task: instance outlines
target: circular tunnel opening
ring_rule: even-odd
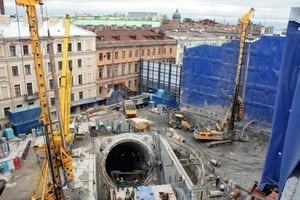
[[[146,146],[138,142],[127,141],[118,144],[111,149],[108,154],[106,158],[105,165],[106,172],[113,182],[118,178],[123,178],[125,182],[129,185],[135,181],[135,180],[139,180],[140,182],[144,182],[146,175],[149,170],[151,164],[150,161],[151,161],[150,154]]]

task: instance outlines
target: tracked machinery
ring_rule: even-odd
[[[194,126],[188,122],[184,113],[180,111],[175,110],[171,110],[169,113],[168,123],[169,125],[170,126],[175,129],[177,128],[183,130],[183,131],[187,131],[187,130],[191,132],[194,130]]]
[[[245,44],[247,33],[248,26],[252,15],[255,10],[254,8],[251,8],[243,17],[238,20],[241,25],[241,36],[240,40],[237,67],[234,88],[234,93],[232,97],[232,101],[225,111],[221,117],[216,123],[215,125],[203,128],[203,127],[198,128],[197,126],[194,131],[194,135],[195,139],[210,141],[208,140],[215,141],[213,142],[207,143],[207,147],[215,146],[221,144],[232,143],[233,140],[235,140],[234,124],[236,120],[241,120],[244,114],[244,106],[243,99],[239,96],[240,82],[241,78],[242,64],[244,56]]]
[[[65,144],[64,134],[60,134],[62,138],[59,144],[54,141],[54,133],[53,131],[48,102],[47,91],[42,62],[42,54],[38,30],[38,22],[36,12],[36,4],[43,5],[42,0],[16,0],[16,5],[26,7],[30,35],[30,39],[34,61],[34,66],[36,73],[37,82],[39,94],[39,98],[41,109],[39,120],[42,125],[42,129],[44,133],[46,142],[44,146],[46,155],[39,174],[35,189],[31,197],[32,200],[39,199],[53,200],[64,199],[63,188],[66,185],[71,186],[74,179],[74,172],[72,164],[72,159],[68,149]],[[50,178],[48,181],[49,171],[50,173]]]
[[[193,133],[195,139],[205,141],[216,141],[218,142],[213,142],[207,143],[207,147],[209,147],[214,146],[220,144],[232,143],[232,140],[230,139],[229,128],[230,116],[232,111],[233,103],[231,103],[225,110],[215,124],[208,126],[204,127],[200,127],[196,126]],[[235,121],[239,121],[243,119],[244,113],[244,105],[241,97],[238,97],[237,108],[236,110],[238,111],[236,115],[235,116]]]

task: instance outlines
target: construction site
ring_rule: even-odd
[[[300,59],[299,55],[300,43],[300,7],[292,7],[286,36],[274,35],[263,35],[257,40],[247,40],[248,29],[255,9],[251,8],[238,19],[241,31],[239,39],[218,46],[204,45],[184,49],[183,64],[143,59],[139,60],[138,90],[129,96],[130,89],[119,83],[108,91],[106,103],[95,104],[77,112],[71,109],[72,103],[72,68],[68,59],[70,20],[68,14],[64,19],[64,29],[60,32],[63,42],[61,72],[56,72],[53,44],[49,33],[48,50],[52,77],[54,101],[50,100],[43,65],[36,8],[42,1],[17,0],[15,5],[26,8],[28,19],[28,30],[36,77],[39,103],[7,110],[8,124],[1,124],[0,155],[0,198],[5,200],[38,199],[54,200],[63,199],[78,200],[82,199],[93,200],[198,200],[212,199],[261,200],[297,200],[300,196],[299,169],[300,152],[298,145],[299,141],[300,81]],[[49,108],[54,104],[57,115],[55,120]],[[93,100],[104,100],[96,96]]]

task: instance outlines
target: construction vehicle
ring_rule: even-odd
[[[63,46],[63,57],[62,64],[60,88],[60,110],[62,118],[62,123],[64,135],[66,142],[70,145],[72,142],[74,138],[74,133],[71,133],[70,128],[70,112],[71,100],[72,78],[72,68],[69,66],[68,68],[68,47],[69,39],[70,21],[70,17],[71,16],[67,15],[64,21],[65,30]],[[61,133],[59,129],[55,130],[57,131],[54,137],[55,143],[61,143]]]
[[[232,111],[233,103],[231,103],[225,110],[221,116],[216,122],[214,125],[205,127],[195,127],[194,132],[194,138],[200,140],[201,140],[222,141],[228,139],[229,135],[227,134],[228,130],[229,121],[229,117]],[[239,113],[235,116],[235,120],[239,121],[243,118],[244,114],[244,105],[240,96],[238,99],[238,109]]]
[[[251,8],[243,17],[238,20],[242,27],[241,32],[240,45],[238,59],[236,77],[235,76],[234,94],[232,98],[231,96],[232,102],[225,111],[220,119],[216,123],[215,125],[204,128],[202,127],[198,129],[198,126],[194,131],[194,138],[201,140],[216,140],[216,142],[212,142],[206,146],[208,147],[221,144],[230,143],[235,139],[234,130],[233,132],[234,126],[234,121],[243,119],[244,111],[244,106],[243,101],[241,97],[239,97],[239,91],[241,75],[242,65],[243,60],[244,56],[245,43],[247,32],[248,25],[250,21],[250,18],[255,10],[254,8]],[[229,119],[229,114],[231,116]]]
[[[148,105],[150,100],[150,95],[146,93],[142,93],[142,94],[130,97],[129,98],[131,101],[132,99],[135,104],[136,108],[140,108],[144,107]]]
[[[194,126],[189,123],[185,117],[183,113],[184,112],[172,110],[169,112],[168,125],[175,129],[178,128],[184,131],[189,130],[191,133],[194,129]]]
[[[45,147],[46,157],[43,163],[37,182],[35,189],[32,195],[31,199],[34,200],[38,198],[49,200],[53,200],[64,199],[63,190],[62,188],[67,184],[73,183],[74,177],[74,172],[72,164],[72,159],[64,143],[64,138],[62,138],[62,144],[59,145],[54,142],[54,136],[52,128],[52,125],[48,103],[46,84],[44,74],[42,62],[42,55],[38,30],[38,21],[36,13],[36,4],[43,5],[43,2],[40,0],[16,0],[16,6],[26,6],[30,36],[30,40],[34,59],[34,66],[36,73],[37,82],[39,93],[39,98],[41,109],[41,113],[39,119],[40,123],[42,124],[46,141]],[[60,174],[61,166],[63,171],[64,177],[64,183]],[[40,190],[40,186],[43,182],[43,186],[41,190],[41,197],[37,197]],[[49,170],[51,175],[51,181],[48,182],[48,174]]]
[[[135,106],[135,104],[133,100],[124,100],[123,103],[123,110],[126,118],[130,118],[138,116],[137,115],[137,110]]]

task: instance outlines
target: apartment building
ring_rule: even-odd
[[[11,109],[39,103],[38,94],[38,90],[30,40],[28,23],[25,20],[21,22],[12,21],[8,16],[1,16],[0,21],[0,116],[1,124],[7,121],[6,112]],[[72,110],[77,112],[84,109],[93,104],[97,103],[102,100],[96,97],[96,86],[95,82],[96,76],[95,65],[96,61],[95,57],[96,53],[96,34],[84,29],[71,25],[70,30],[70,35],[68,49],[69,50],[68,65],[73,68],[72,75],[72,82],[73,82],[71,99],[72,101]],[[64,26],[63,22],[56,19],[43,22],[39,24],[39,31],[42,53],[44,74],[49,101],[51,116],[56,118],[55,100],[53,86],[53,77],[59,81],[61,75],[64,31]],[[55,64],[57,74],[52,77],[49,55],[49,50],[47,33],[48,29],[53,40]]]
[[[119,29],[115,27],[107,29],[101,26],[97,27],[85,27],[88,29],[93,31],[97,34],[96,61],[97,68],[96,73],[97,95],[102,98],[111,99],[114,92],[121,92],[126,98],[126,94],[121,91],[134,93],[138,92],[140,69],[140,64],[141,60],[158,60],[164,62],[170,62],[175,63],[177,47],[177,42],[171,38],[157,31],[150,30],[128,29]]]
[[[184,50],[186,48],[190,48],[201,45],[212,45],[221,46],[222,44],[230,41],[230,39],[225,37],[218,36],[212,33],[208,33],[199,31],[183,30],[166,30],[165,33],[172,38],[177,40],[178,45],[177,48],[176,64],[182,64],[183,60]]]

